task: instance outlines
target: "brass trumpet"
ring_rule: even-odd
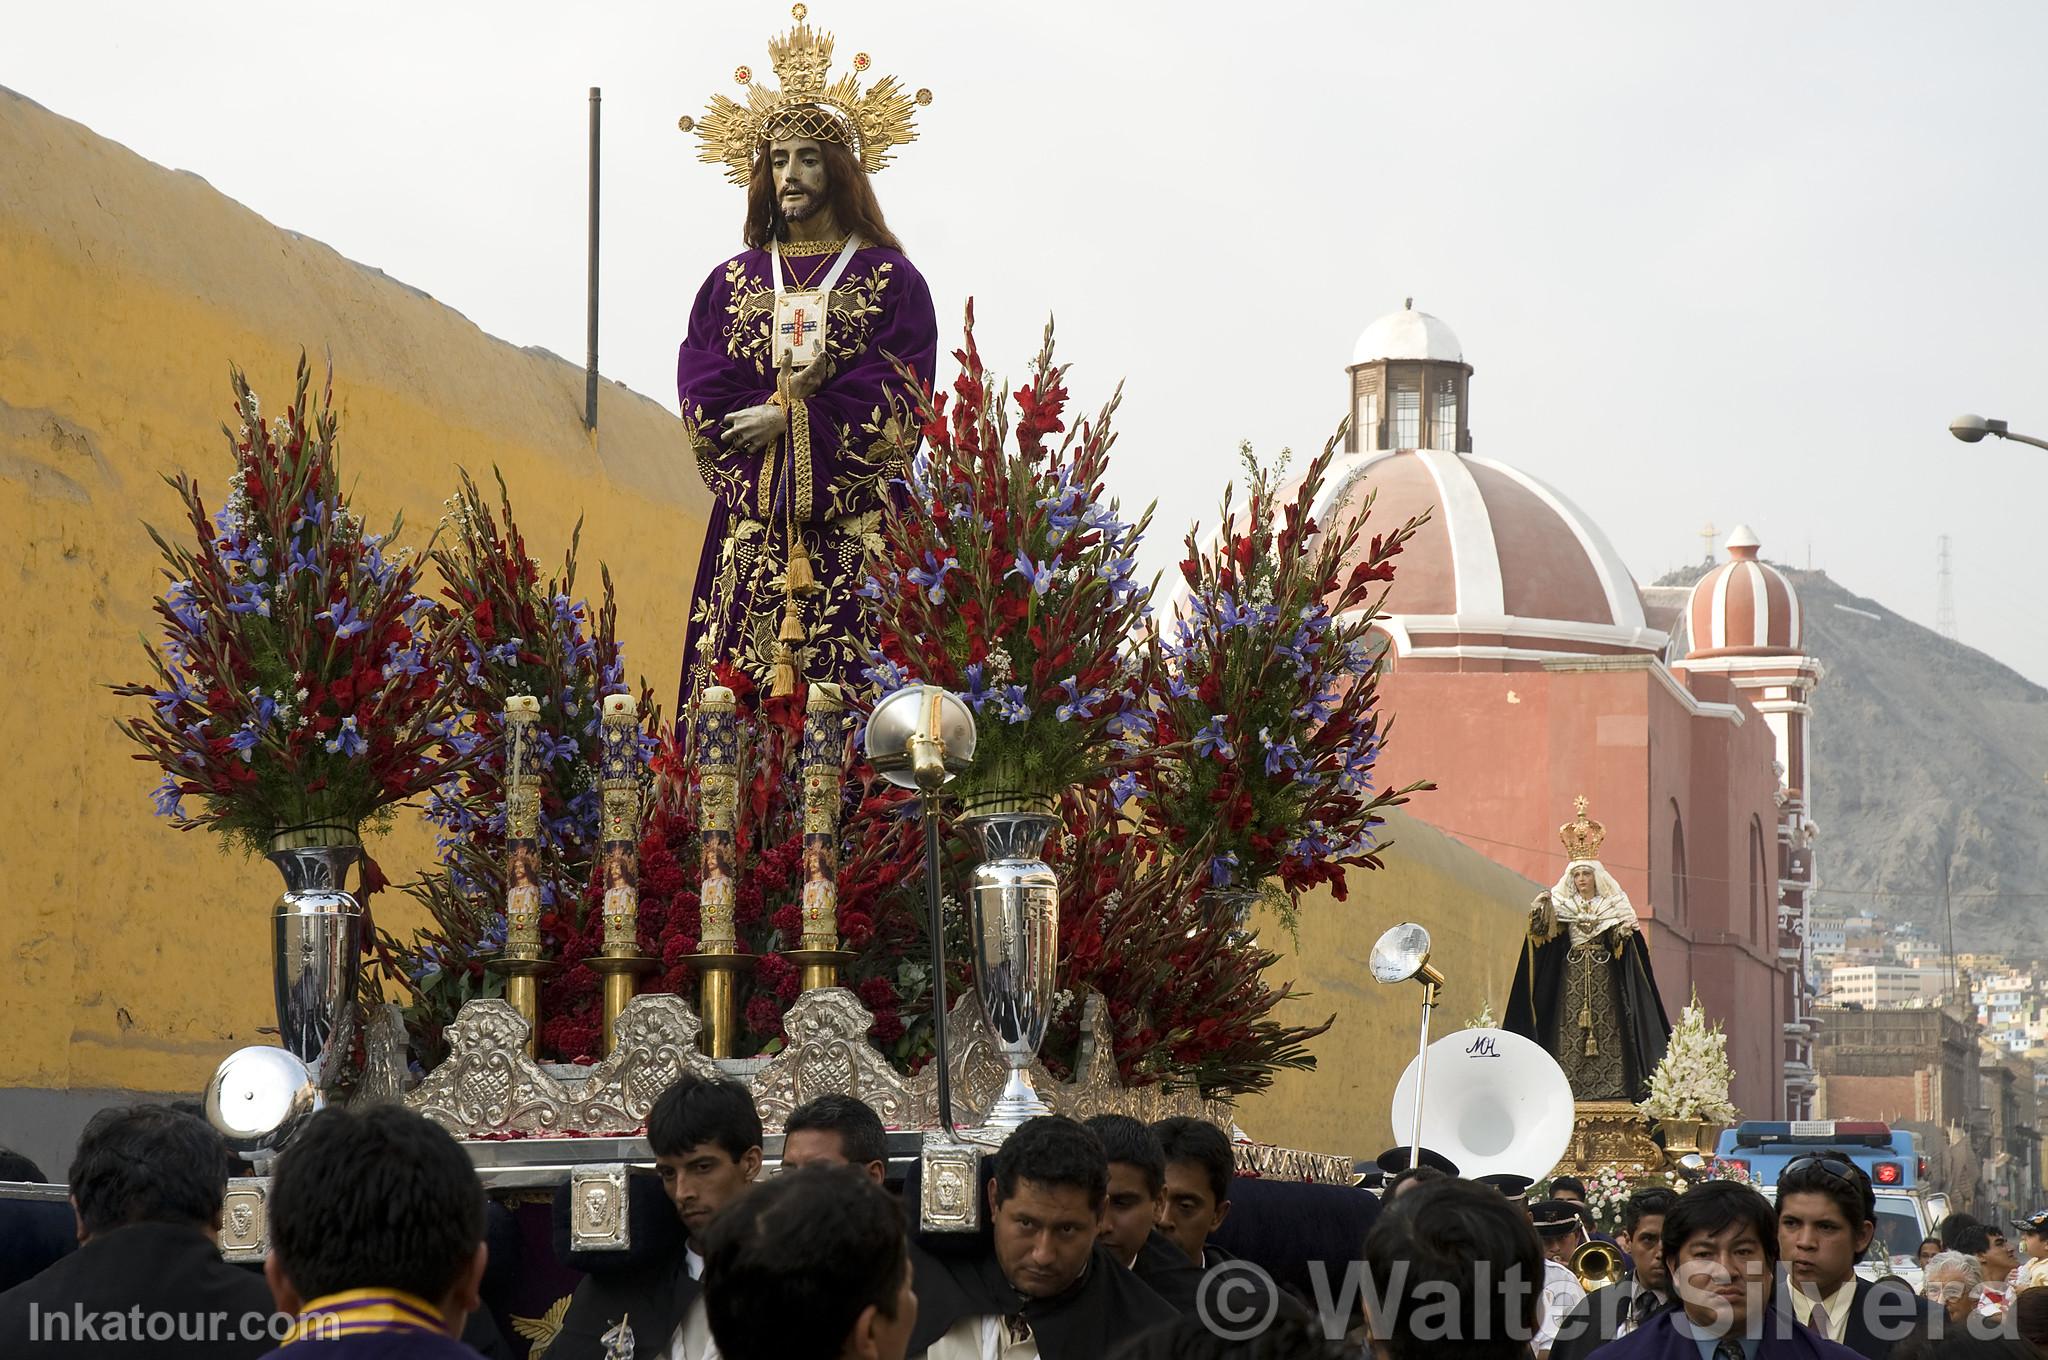
[[[1567,1267],[1587,1293],[1618,1283],[1623,1278],[1623,1266],[1619,1250],[1609,1243],[1598,1240],[1589,1240],[1576,1248],[1568,1259]]]

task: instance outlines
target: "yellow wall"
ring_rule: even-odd
[[[462,465],[487,483],[492,463],[503,469],[531,549],[546,569],[558,562],[575,518],[586,515],[584,588],[596,589],[599,558],[613,568],[629,676],[647,675],[665,709],[672,707],[687,596],[708,506],[675,418],[646,397],[603,383],[597,438],[582,429],[583,372],[553,355],[500,342],[425,295],[268,223],[192,176],[163,169],[5,90],[0,90],[0,538],[11,545],[0,585],[0,744],[8,769],[0,784],[0,1038],[0,1087],[188,1091],[200,1086],[223,1055],[272,1022],[267,907],[283,885],[267,863],[243,860],[201,833],[179,834],[154,817],[148,795],[156,780],[114,728],[125,709],[102,686],[145,676],[139,645],[160,580],[142,519],[175,533],[179,506],[159,474],[181,467],[202,479],[217,504],[229,464],[219,426],[230,410],[227,364],[238,363],[273,410],[284,402],[300,348],[334,363],[345,479],[373,527],[402,510],[415,545],[436,525]],[[417,820],[401,816],[401,829],[371,848],[395,879],[425,863],[432,845]],[[394,893],[375,902],[383,925],[410,928],[409,903]]]
[[[1319,1023],[1334,1013],[1338,1022],[1313,1044],[1315,1071],[1283,1073],[1268,1092],[1242,1101],[1238,1123],[1250,1137],[1280,1145],[1369,1158],[1409,1138],[1392,1130],[1391,1101],[1398,1078],[1416,1054],[1422,989],[1415,983],[1392,986],[1375,983],[1366,965],[1373,944],[1388,925],[1417,921],[1431,933],[1433,962],[1446,976],[1443,998],[1432,1022],[1433,1039],[1463,1028],[1489,1004],[1496,1018],[1503,1012],[1524,937],[1528,906],[1541,887],[1413,818],[1394,811],[1385,835],[1394,843],[1383,871],[1348,871],[1349,901],[1337,902],[1323,888],[1302,903],[1298,947],[1267,917],[1260,937],[1285,957],[1270,970],[1274,979],[1293,979],[1305,996],[1284,1002],[1279,1017],[1290,1023]]]

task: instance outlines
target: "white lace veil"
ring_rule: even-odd
[[[1558,920],[1569,926],[1574,944],[1583,944],[1619,924],[1636,925],[1638,917],[1626,894],[1598,860],[1576,859],[1569,863],[1549,895]],[[1572,871],[1583,866],[1593,869],[1597,896],[1591,900],[1582,900],[1572,881]]]

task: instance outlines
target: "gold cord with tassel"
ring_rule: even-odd
[[[773,655],[770,697],[781,698],[794,696],[798,682],[797,647],[806,639],[798,601],[800,571],[804,583],[815,590],[815,580],[797,532],[793,494],[795,467],[794,429],[788,413],[790,368],[787,356],[778,367],[776,404],[783,408],[785,424],[784,445],[789,451],[788,475],[783,478],[787,532],[787,560],[784,573],[785,601]]]

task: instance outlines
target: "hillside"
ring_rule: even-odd
[[[1991,658],[1846,590],[1823,573],[1779,566],[1801,595],[1807,649],[1825,665],[1825,678],[1814,696],[1812,809],[1821,834],[1817,848],[1819,903],[1845,913],[1869,908],[1881,918],[1941,927],[1944,866],[1953,898],[1957,947],[2048,956],[2048,692]],[[1667,576],[1659,585],[1689,585],[1705,568]]]

